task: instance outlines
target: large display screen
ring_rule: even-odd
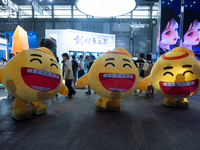
[[[158,44],[158,54],[161,55],[171,50],[175,47],[180,46],[180,22],[181,4],[181,0],[172,1],[170,0],[164,0],[159,3],[161,3],[159,7],[160,12],[159,17],[160,22],[159,25],[157,42]]]
[[[186,0],[184,2],[184,9],[183,26],[183,35],[181,39],[181,44],[182,46],[187,48],[193,52],[194,52],[195,56],[196,59],[200,61],[200,43],[199,45],[200,39],[200,11],[199,7],[200,5],[200,1],[196,1]]]

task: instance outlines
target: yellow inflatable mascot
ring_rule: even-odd
[[[165,106],[174,107],[188,108],[189,106],[189,102],[187,98],[197,93],[200,89],[199,83],[200,77],[200,66],[199,62],[191,55],[195,55],[191,51],[186,48],[182,47],[178,47],[176,48],[175,48],[171,51],[161,56],[154,65],[151,71],[150,75],[143,80],[144,81],[149,85],[152,85],[156,91],[162,95],[166,96],[165,97],[163,102]]]
[[[59,92],[60,94],[67,95],[68,91],[67,87],[62,83],[62,77],[61,70],[57,62],[55,57],[49,49],[42,47],[34,49],[24,50],[15,55],[3,68],[0,68],[0,81],[6,88],[10,93],[16,97],[15,102],[13,113],[12,115],[14,119],[21,120],[30,117],[30,110],[26,106],[27,102],[29,101],[31,105],[31,113],[37,115],[43,114],[47,112],[47,107],[41,102],[53,97]]]
[[[128,97],[133,94],[136,89],[138,88],[142,90],[146,90],[147,88],[146,84],[139,78],[139,74],[137,69],[131,58],[133,57],[123,48],[116,48],[113,50],[105,53],[98,58],[97,59],[93,64],[88,73],[79,79],[77,80],[77,84],[80,88],[81,87],[88,85],[99,95],[101,96],[97,101],[96,99],[95,105],[97,110],[100,111],[106,110],[108,108],[111,110],[115,111],[119,111],[120,109],[120,103],[121,99]]]

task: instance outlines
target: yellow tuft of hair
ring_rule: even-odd
[[[173,49],[169,52],[185,52],[192,55],[196,55],[188,49],[184,47],[177,47]]]
[[[54,57],[56,60],[56,57],[54,55],[48,48],[44,47],[40,47],[36,49],[38,49],[44,51],[48,53]]]
[[[121,47],[116,47],[118,48],[113,49],[119,51],[123,53],[128,56],[128,57],[133,58],[127,50]]]

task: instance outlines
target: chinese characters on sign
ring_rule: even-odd
[[[115,35],[108,34],[104,34],[89,32],[80,31],[76,30],[68,30],[68,49],[75,51],[92,51],[105,52],[109,50],[114,49],[115,45]]]
[[[98,45],[103,45],[101,44],[105,45],[106,48],[108,43],[109,43],[107,38],[99,39],[97,40],[95,37],[91,38],[84,38],[83,36],[77,35],[73,40],[75,41],[77,45],[80,44],[82,46],[87,43],[89,45],[93,45],[97,44]]]

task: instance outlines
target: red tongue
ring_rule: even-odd
[[[59,85],[61,78],[62,77],[58,74],[56,74],[42,70],[30,68],[24,67],[21,70],[22,77],[25,83],[31,88],[36,89],[34,90],[45,91],[50,91],[55,89]],[[32,69],[32,72],[29,70]],[[36,74],[39,73],[41,74]]]
[[[176,97],[181,97],[188,96],[193,93],[195,92],[198,87],[199,83],[199,80],[197,79],[196,78],[195,83],[194,85],[186,86],[164,86],[163,84],[168,82],[164,82],[160,81],[159,84],[163,92],[168,95]]]
[[[113,74],[117,76],[115,77],[106,77],[105,78],[104,73],[100,73],[99,76],[100,81],[103,87],[110,91],[115,92],[125,92],[131,89],[135,82],[135,75],[133,74],[125,74],[127,75],[123,74],[120,78],[116,77],[119,75],[117,74]],[[112,73],[111,76],[113,75]],[[122,77],[124,76],[125,78]],[[129,77],[131,78],[128,78]]]

